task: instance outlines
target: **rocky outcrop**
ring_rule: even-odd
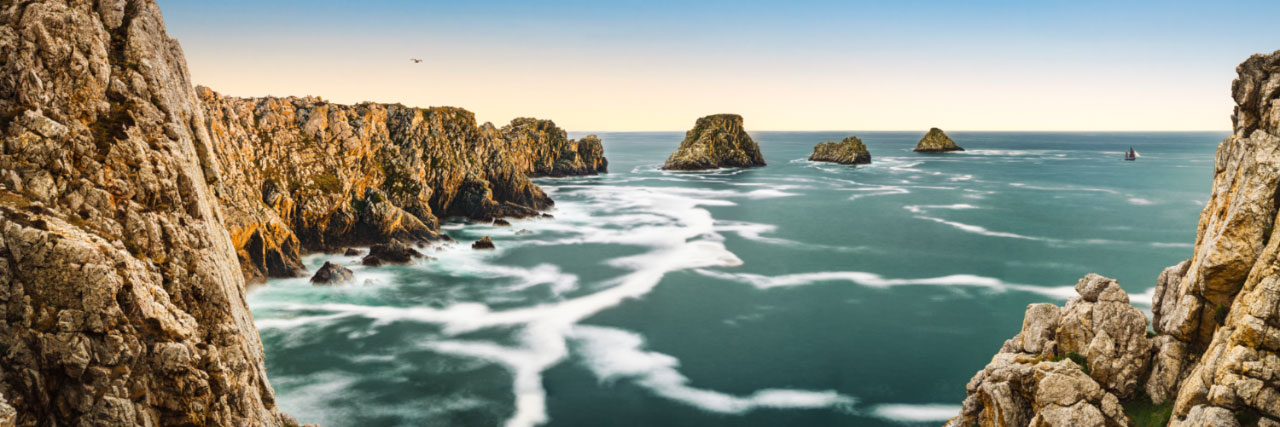
[[[676,152],[671,155],[661,169],[666,170],[701,170],[722,168],[766,166],[758,146],[744,130],[742,117],[735,114],[721,114],[703,117],[698,119],[693,129],[689,130]]]
[[[153,0],[45,1],[0,1],[0,350],[0,394],[15,411],[0,410],[0,417],[14,415],[17,425],[144,426],[176,425],[275,426],[296,423],[278,412],[274,395],[265,375],[262,346],[245,302],[245,285],[215,188],[226,183],[200,103],[193,89],[179,44],[167,36],[159,9]]]
[[[940,128],[931,128],[929,132],[918,142],[917,147],[912,151],[924,153],[940,153],[958,151],[965,151],[960,147],[948,136]]]
[[[324,265],[311,277],[310,282],[316,285],[337,285],[354,281],[354,274],[351,270],[339,265],[326,261]]]
[[[1049,347],[1060,353],[1070,341],[1077,350],[1088,339],[1082,359],[1087,361],[1091,378],[1123,402],[1133,397],[1135,380],[1150,401],[1171,411],[1170,426],[1280,426],[1280,242],[1275,237],[1275,223],[1280,210],[1280,51],[1267,55],[1255,55],[1240,65],[1232,90],[1236,104],[1233,134],[1218,146],[1212,192],[1200,219],[1193,258],[1161,271],[1153,294],[1152,317],[1153,336],[1148,341],[1132,335],[1118,335],[1105,325],[1121,323],[1125,332],[1136,326],[1126,308],[1101,306],[1109,291],[1103,291],[1089,310],[1082,311],[1079,300],[1068,302],[1067,311],[1075,304],[1078,313],[1092,312],[1091,320],[1079,315],[1080,323],[1093,325],[1094,336],[1063,334],[1063,321],[1071,317],[1055,314],[1053,309],[1034,304],[1028,311],[1023,331],[1003,348],[996,358],[970,382],[963,414],[948,425],[1018,425],[1000,423],[1044,414],[1046,409],[1029,403],[1026,394],[1004,392],[998,371],[1011,363],[1001,362],[1017,355],[1041,354]],[[1092,411],[1079,407],[1072,416],[1089,417]],[[1077,390],[1092,390],[1086,384],[1074,386]],[[1015,406],[1010,417],[997,417]],[[1112,363],[1096,361],[1099,353]],[[1024,379],[1022,391],[1044,389],[1027,387]]]
[[[871,164],[871,155],[863,142],[855,136],[845,137],[841,142],[828,141],[816,145],[813,152],[809,158],[810,161],[827,162],[849,165],[864,164]]]
[[[385,264],[406,264],[411,262],[415,259],[425,257],[425,255],[403,243],[399,241],[394,240],[384,244],[377,244],[370,247],[369,254],[362,259],[362,264],[369,266],[379,266]]]
[[[495,245],[489,236],[482,236],[482,238],[474,242],[471,247],[476,250],[482,250],[495,249]]]
[[[604,157],[602,144],[596,135],[589,135],[578,141],[567,139],[565,131],[555,125],[553,121],[530,118],[517,118],[501,129],[502,142],[505,150],[512,162],[523,172],[531,177],[592,175],[607,172],[607,161]]]
[[[951,421],[949,426],[992,425],[1127,425],[1120,402],[1134,397],[1149,365],[1151,344],[1146,335],[1147,321],[1143,312],[1129,304],[1128,296],[1114,280],[1091,274],[1080,280],[1075,288],[1079,296],[1071,298],[1062,309],[1051,304],[1031,304],[1027,309],[1021,332],[1006,342],[992,361],[969,382],[961,415]]]
[[[489,124],[477,124],[471,112],[453,107],[415,108],[385,104],[338,105],[314,97],[245,99],[222,96],[206,88],[198,88],[213,141],[213,155],[222,171],[223,181],[215,187],[226,208],[228,227],[248,280],[302,275],[300,253],[392,241],[418,242],[439,239],[438,217],[456,216],[480,219],[533,216],[554,202],[528,179],[532,176],[561,176],[603,173],[608,168],[599,139],[592,135],[573,142],[552,121],[520,118],[500,130]]]

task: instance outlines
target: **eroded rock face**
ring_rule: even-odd
[[[735,114],[721,114],[698,118],[694,128],[687,132],[677,151],[670,156],[661,169],[668,170],[700,170],[737,167],[752,167],[765,166],[765,162],[758,146],[744,130],[742,117]]]
[[[965,151],[960,147],[948,136],[940,128],[931,128],[929,132],[919,141],[917,146],[914,150],[915,152],[930,153],[938,153],[958,151]]]
[[[599,139],[591,135],[575,142],[551,121],[521,118],[499,130],[488,124],[478,125],[470,111],[452,107],[416,108],[384,104],[339,105],[313,97],[246,99],[222,96],[206,88],[198,88],[224,181],[215,187],[227,210],[227,224],[247,279],[252,280],[303,275],[299,254],[346,246],[362,246],[397,240],[417,242],[439,239],[438,217],[456,216],[480,219],[532,216],[552,205],[551,200],[528,177],[603,174],[608,168]]]
[[[865,164],[871,164],[871,155],[863,142],[856,137],[851,136],[845,138],[840,142],[828,141],[816,145],[813,152],[809,158],[810,161],[828,162],[848,165]]]
[[[504,148],[512,162],[523,172],[532,177],[593,175],[607,172],[607,161],[603,156],[603,147],[597,135],[588,135],[580,141],[568,140],[565,131],[555,125],[553,121],[530,118],[517,118],[501,129]]]
[[[1119,402],[1134,396],[1150,362],[1151,343],[1146,335],[1147,321],[1142,311],[1129,304],[1128,296],[1114,280],[1091,274],[1078,282],[1075,288],[1079,296],[1071,298],[1062,309],[1049,303],[1028,305],[1021,332],[1008,341],[990,363],[970,381],[961,414],[948,424],[957,426],[984,425],[1049,425],[1060,426],[1083,425],[1126,425],[1126,420]]]
[[[293,421],[279,413],[264,371],[262,348],[244,299],[245,284],[215,191],[223,177],[178,43],[166,35],[159,8],[152,0],[46,1],[0,2],[0,210],[0,349],[0,394],[15,411],[0,410],[0,417],[13,415],[17,425],[147,426],[176,425],[274,426]]]

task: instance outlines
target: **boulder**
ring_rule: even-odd
[[[374,245],[370,247],[369,254],[362,259],[362,264],[369,266],[377,266],[385,264],[406,264],[411,262],[415,259],[424,257],[424,255],[413,248],[399,241],[394,241],[387,243]]]
[[[493,242],[489,236],[483,236],[482,238],[476,241],[472,245],[472,249],[479,250],[487,250],[496,248]]]
[[[334,285],[348,283],[354,281],[354,275],[351,270],[339,265],[326,261],[324,265],[311,277],[310,282],[315,285]]]
[[[863,142],[855,136],[845,137],[840,143],[829,141],[816,145],[813,152],[809,158],[810,161],[827,162],[849,165],[864,164],[871,164],[871,155]]]
[[[738,167],[756,167],[765,166],[765,162],[758,146],[746,132],[743,127],[743,118],[735,114],[720,114],[698,118],[694,128],[688,131],[676,152],[671,155],[661,168],[665,170],[701,170]]]
[[[940,153],[958,151],[965,151],[960,147],[948,136],[943,131],[938,128],[931,128],[929,132],[919,141],[914,151],[924,153]]]
[[[355,248],[347,248],[343,253],[344,256],[359,256],[363,254],[363,251],[360,250]]]
[[[1146,318],[1143,312],[1129,304],[1127,295],[1116,281],[1091,273],[1080,280],[1075,288],[1079,295],[1060,308],[1051,304],[1032,304],[1027,307],[1021,331],[1006,343],[989,364],[970,381],[962,413],[949,425],[1023,425],[1046,426],[1097,425],[1127,425],[1119,402],[1132,398],[1148,371],[1152,345],[1146,334]]]
[[[507,227],[512,226],[510,222],[504,219],[500,218],[497,218],[493,220],[492,225],[494,226]]]

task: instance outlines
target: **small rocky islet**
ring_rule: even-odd
[[[808,159],[810,161],[834,163],[847,165],[870,164],[872,160],[871,155],[866,146],[859,138],[850,135],[839,142],[829,141],[821,143],[815,146],[813,152]]]
[[[662,170],[679,170],[688,171],[743,167],[761,167],[767,165],[757,144],[744,129],[742,116],[735,114],[718,114],[698,118],[693,129],[689,130],[677,149],[662,166]]]
[[[930,129],[921,139],[913,151],[921,153],[942,153],[960,151],[965,151],[959,146],[944,132],[940,129],[935,127]]]

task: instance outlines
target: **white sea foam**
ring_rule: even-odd
[[[903,207],[904,209],[917,214],[922,213],[927,210],[935,209],[954,210],[964,210],[977,209],[976,206],[968,204],[952,204],[950,205],[908,205]]]
[[[1043,241],[1049,241],[1050,239],[1028,236],[1015,233],[993,231],[981,226],[951,221],[939,218],[921,215],[917,215],[916,218],[924,219],[953,227],[971,233],[994,237],[1001,237],[1026,240]]]
[[[960,405],[936,404],[881,404],[873,407],[870,413],[876,417],[888,420],[911,423],[942,422],[960,414],[961,409]]]
[[[833,390],[817,391],[786,389],[761,389],[743,397],[690,386],[689,379],[678,371],[679,361],[672,356],[644,350],[644,339],[635,333],[617,329],[589,326],[575,326],[567,335],[579,345],[579,351],[587,366],[601,382],[627,380],[647,389],[658,396],[698,408],[704,411],[727,414],[741,414],[762,408],[784,408],[797,409],[833,408],[849,411],[856,402],[855,398],[841,394]]]
[[[453,336],[477,330],[499,327],[518,327],[517,345],[502,345],[495,342],[448,339],[427,342],[424,346],[433,351],[488,360],[506,367],[513,374],[513,392],[517,398],[515,412],[506,424],[510,426],[531,426],[547,422],[546,394],[542,387],[542,371],[566,358],[566,335],[580,320],[630,299],[641,297],[652,290],[667,272],[684,269],[741,265],[741,261],[715,239],[715,221],[702,205],[724,205],[724,201],[700,197],[778,197],[775,193],[731,192],[678,188],[623,187],[619,188],[580,188],[572,190],[590,195],[613,210],[637,209],[669,220],[664,224],[635,227],[624,230],[609,230],[594,226],[579,227],[584,233],[583,240],[648,246],[652,249],[645,254],[611,259],[607,264],[632,271],[606,283],[609,287],[594,293],[558,302],[494,312],[484,304],[469,302],[456,303],[443,308],[370,306],[351,304],[286,304],[283,308],[323,312],[327,314],[296,317],[286,322],[267,318],[258,323],[263,328],[287,327],[357,315],[374,320],[370,328],[376,328],[396,322],[439,323],[446,335]],[[524,276],[524,284],[573,282],[556,268],[499,270],[487,274]],[[777,405],[798,398],[785,392],[763,391],[729,406],[746,403],[758,406]],[[480,261],[465,261],[458,256],[462,268],[473,269],[496,267]]]
[[[961,274],[929,278],[907,279],[889,279],[873,273],[851,271],[803,273],[775,276],[769,276],[746,273],[731,273],[706,269],[697,269],[697,273],[710,277],[749,284],[760,289],[801,286],[819,283],[843,281],[874,288],[884,288],[896,286],[950,286],[983,288],[993,291],[1000,292],[1012,290],[1035,293],[1058,299],[1065,299],[1076,294],[1073,286],[1050,287],[1008,283],[996,278]]]
[[[1148,205],[1152,205],[1155,203],[1145,198],[1132,197],[1128,199],[1128,202],[1134,205],[1144,206]]]
[[[1068,191],[1091,192],[1099,192],[1111,194],[1120,194],[1117,190],[1102,188],[1065,186],[1057,187],[1035,186],[1014,182],[1007,185],[1015,187],[1032,190],[1047,191]]]

